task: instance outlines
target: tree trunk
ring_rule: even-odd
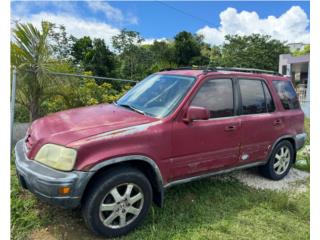
[[[30,105],[29,112],[29,116],[30,122],[33,122],[34,121],[40,117],[40,109],[37,102],[32,102]]]

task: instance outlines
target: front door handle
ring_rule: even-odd
[[[281,119],[278,119],[274,120],[273,124],[274,126],[278,126],[282,124],[282,120]]]
[[[225,131],[233,131],[237,129],[238,128],[234,125],[230,125],[232,126],[227,126],[225,127]]]

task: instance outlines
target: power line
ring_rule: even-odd
[[[71,77],[88,78],[100,79],[101,80],[117,81],[137,83],[138,81],[126,79],[114,78],[109,77],[93,76],[88,75],[74,74],[68,73],[54,72],[50,71],[46,73],[50,75],[62,76]],[[17,71],[24,72],[32,72],[34,73],[36,71],[29,70],[25,70],[17,69]]]
[[[172,9],[185,15],[193,18],[199,21],[204,22],[207,24],[214,25],[213,23],[207,20],[191,14],[180,9],[168,4],[165,2],[158,0],[155,1],[167,7]]]
[[[64,73],[53,72],[49,72],[48,74],[62,76],[69,76],[85,78],[91,78],[105,80],[115,81],[119,81],[128,82],[137,83],[137,81],[125,79],[114,78],[106,77],[95,76],[85,75],[76,74]]]

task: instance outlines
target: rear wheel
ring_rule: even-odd
[[[262,174],[266,177],[275,180],[279,180],[286,176],[290,170],[291,167],[293,162],[294,156],[294,149],[292,145],[289,141],[285,140],[278,143],[278,144],[274,149],[267,164],[261,167],[260,168]]]
[[[123,168],[119,169],[116,169],[96,180],[88,192],[82,208],[83,216],[88,227],[95,233],[109,237],[115,237],[124,235],[138,226],[146,216],[152,200],[152,188],[147,178],[139,171],[132,168]]]

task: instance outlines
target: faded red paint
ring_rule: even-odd
[[[174,180],[204,173],[210,171],[224,169],[243,164],[240,159],[243,152],[249,153],[251,162],[264,160],[269,152],[272,144],[280,137],[286,135],[295,135],[303,132],[303,113],[300,109],[285,111],[272,85],[272,80],[290,81],[288,78],[266,74],[257,74],[233,72],[210,72],[206,74],[199,70],[177,70],[175,71],[161,72],[161,74],[172,74],[192,76],[196,77],[197,81],[174,112],[165,118],[159,119],[145,116],[127,109],[110,104],[104,104],[65,111],[49,115],[34,122],[30,129],[30,150],[27,156],[32,159],[43,144],[48,143],[54,143],[78,149],[77,159],[75,167],[76,170],[85,170],[101,162],[115,157],[129,155],[143,155],[152,158],[160,169],[164,183]],[[208,77],[239,77],[264,79],[269,87],[276,106],[276,111],[272,113],[238,116],[234,117],[187,123],[183,120],[192,97],[201,85]],[[275,119],[281,119],[282,123],[279,127],[272,124]],[[230,125],[237,127],[234,131],[224,131]]]
[[[31,140],[33,144],[32,148],[27,156],[32,159],[43,144],[52,143],[68,146],[72,143],[85,138],[102,133],[137,125],[148,123],[155,121],[156,119],[135,113],[122,108],[117,107],[111,104],[101,104],[97,105],[73,109],[52,114],[37,120],[33,123],[29,131],[32,131]]]

